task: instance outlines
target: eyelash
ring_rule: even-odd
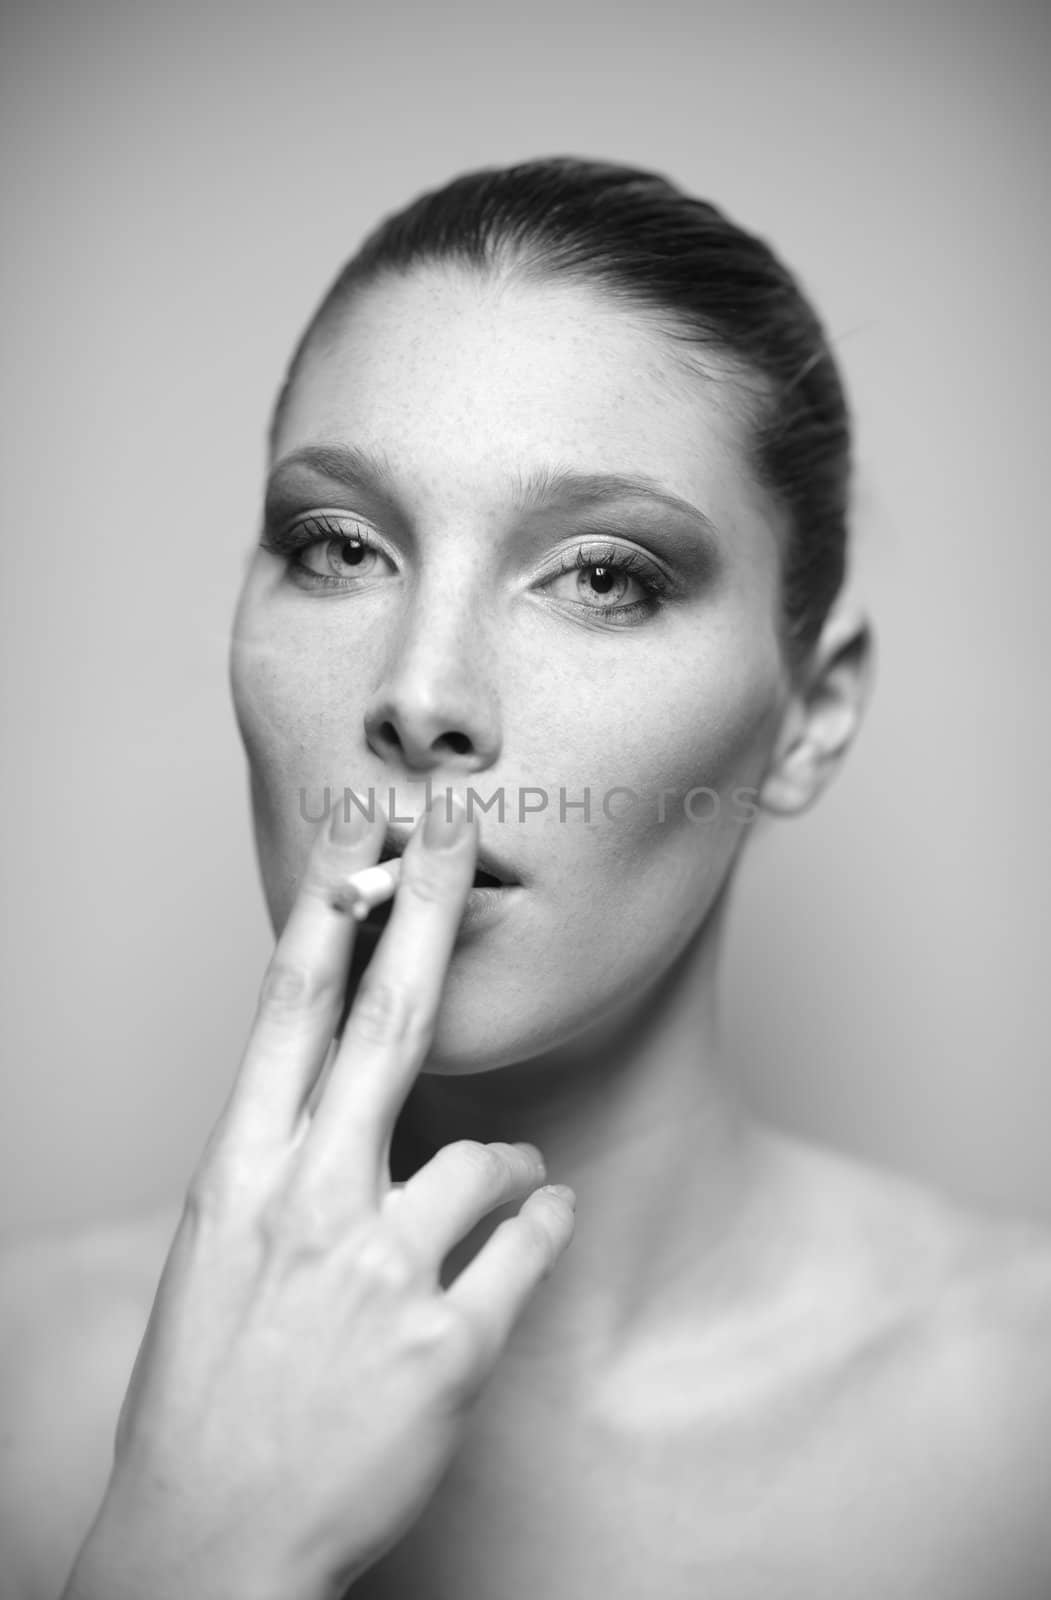
[[[668,578],[638,553],[615,546],[582,545],[564,553],[557,570],[548,581],[570,572],[602,569],[618,577],[629,576],[645,591],[642,600],[609,607],[581,605],[583,611],[622,624],[654,615],[662,606],[673,586]],[[261,542],[264,549],[285,559],[298,584],[308,588],[345,591],[355,586],[354,581],[315,572],[303,564],[302,554],[315,545],[352,543],[360,548],[381,553],[365,528],[356,522],[346,523],[320,513],[299,520],[278,532],[267,529]]]
[[[645,592],[642,600],[612,607],[582,607],[604,617],[616,617],[621,623],[656,614],[672,587],[664,575],[637,553],[614,546],[597,547],[584,545],[564,554],[556,576],[575,571],[601,569],[615,574],[631,576]]]

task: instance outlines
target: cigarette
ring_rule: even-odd
[[[349,877],[334,889],[330,903],[334,909],[348,913],[362,922],[373,908],[382,904],[394,895],[399,880],[402,862],[400,857],[394,857],[388,861],[363,869]]]

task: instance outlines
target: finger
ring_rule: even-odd
[[[386,832],[386,815],[377,802],[368,813],[339,801],[319,827],[307,861],[299,890],[264,977],[256,1015],[224,1117],[222,1130],[225,1137],[287,1142],[297,1127],[316,1079],[323,1066],[342,1007],[348,967],[358,923],[352,913],[353,897],[342,893],[349,877],[377,861]]]
[[[540,1152],[532,1144],[460,1140],[443,1147],[401,1187],[394,1215],[398,1228],[407,1234],[424,1259],[432,1261],[437,1275],[448,1252],[484,1217],[501,1204],[522,1199],[544,1181],[547,1172]]]
[[[370,1169],[377,1197],[388,1186],[387,1159],[394,1123],[429,1047],[459,922],[472,884],[477,844],[477,824],[451,796],[452,803],[435,803],[414,831],[404,852],[401,877],[388,923],[359,985],[302,1152],[318,1181],[342,1184],[347,1171]]]
[[[551,1272],[573,1237],[575,1198],[571,1190],[562,1185],[541,1187],[526,1199],[517,1215],[499,1224],[485,1244],[445,1291],[473,1325],[478,1343],[477,1354],[481,1369],[487,1372],[495,1365],[515,1323],[543,1279]]]

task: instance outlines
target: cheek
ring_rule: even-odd
[[[782,675],[777,659],[757,660],[754,649],[748,661],[736,666],[732,659],[696,660],[672,674],[665,654],[662,672],[634,673],[632,686],[607,680],[579,704],[581,715],[563,730],[568,799],[582,799],[585,784],[591,788],[591,822],[572,810],[565,821],[549,813],[542,828],[548,859],[547,938],[536,952],[549,991],[569,1004],[574,994],[617,994],[666,967],[706,920],[745,837],[754,799],[779,718]],[[601,802],[615,788],[633,792],[610,799],[610,818]]]
[[[646,756],[652,791],[662,793],[666,812],[694,821],[717,809],[715,799],[706,802],[703,794],[692,796],[694,790],[711,791],[725,809],[735,789],[756,779],[763,769],[776,726],[779,704],[778,675],[755,670],[754,665],[736,674],[728,663],[719,673],[700,674],[692,681],[673,684],[659,709],[660,730],[653,730]]]
[[[306,855],[326,807],[325,789],[335,798],[345,782],[332,738],[332,717],[325,714],[325,697],[309,658],[275,630],[252,625],[251,613],[243,605],[239,612],[230,658],[230,683],[236,719],[249,766],[253,817],[259,864],[272,921],[277,928],[288,914]]]
[[[590,696],[569,746],[581,789],[589,784],[595,817],[594,844],[611,874],[616,868],[633,878],[650,869],[656,859],[688,849],[719,857],[732,849],[752,808],[780,719],[783,686],[781,664],[775,654],[757,657],[753,645],[749,654],[731,651],[687,660],[683,652],[671,671],[672,651],[645,673],[636,672],[629,684],[609,679]],[[603,796],[609,796],[608,812],[603,809]]]
[[[685,950],[712,913],[746,832],[747,812],[734,805],[734,791],[759,779],[771,736],[771,683],[737,684],[731,697],[725,677],[717,697],[705,696],[695,685],[672,687],[621,722],[614,740],[594,701],[592,717],[563,724],[561,747],[566,759],[561,777],[571,803],[590,789],[591,814],[569,809],[563,821],[555,804],[528,827],[536,887],[518,922],[458,957],[451,966],[430,1071],[482,1071],[561,1046],[589,1024],[644,994]],[[623,815],[605,816],[602,796],[620,785],[639,796],[630,807],[622,796],[609,809],[625,805]],[[719,801],[713,815],[708,791]]]

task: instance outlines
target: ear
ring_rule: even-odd
[[[875,650],[873,630],[867,617],[855,606],[841,603],[832,608],[812,653],[789,692],[780,731],[758,794],[759,806],[776,815],[795,815],[811,806],[839,768],[859,728],[874,680]]]

